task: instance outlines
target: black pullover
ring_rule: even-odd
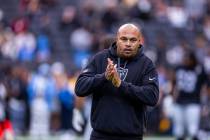
[[[159,98],[159,94],[158,77],[157,72],[151,60],[143,54],[143,48],[141,47],[135,57],[127,61],[121,59],[117,57],[116,52],[116,42],[108,49],[106,49],[98,53],[92,58],[90,62],[82,72],[79,76],[76,83],[75,90],[76,95],[82,97],[92,94],[93,98],[92,102],[91,117],[91,123],[93,130],[92,136],[99,136],[103,137],[107,136],[110,140],[112,136],[127,137],[142,137],[145,123],[145,109],[147,105],[151,106],[155,106],[157,103]],[[124,77],[119,88],[113,86],[111,81],[106,80],[105,76],[105,72],[107,64],[107,58],[110,58],[114,63],[119,65],[125,69],[128,69],[127,74],[124,70]],[[120,63],[125,62],[122,64]]]

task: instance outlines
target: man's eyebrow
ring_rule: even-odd
[[[119,38],[125,38],[130,40],[133,39],[131,40],[136,39],[138,38],[136,37],[130,37],[122,36]]]

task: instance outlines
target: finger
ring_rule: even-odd
[[[117,72],[117,65],[115,64],[112,69],[114,72]]]
[[[108,65],[108,70],[111,71],[114,69],[114,65],[113,64],[109,64],[111,65]]]
[[[114,67],[115,70],[117,68],[117,64],[115,64]]]
[[[113,70],[113,66],[109,65],[110,66],[107,66],[106,70],[107,72],[111,72]]]
[[[111,63],[111,59],[109,58],[107,58],[107,62],[109,66]]]
[[[114,66],[110,65],[108,67],[107,65],[106,72],[108,73],[112,73],[113,69],[114,71]]]
[[[111,62],[113,61],[109,58],[107,58],[108,63],[109,62]]]
[[[110,73],[113,74],[116,72],[113,70],[111,70]]]
[[[113,66],[113,61],[109,58],[107,58],[108,64],[112,64]]]
[[[116,66],[115,66],[113,70],[112,69],[112,73],[114,73],[114,77],[118,78],[119,76]]]
[[[112,65],[108,63],[106,67],[106,69],[109,69],[111,66]]]
[[[112,63],[110,58],[107,58],[107,64],[109,67]]]

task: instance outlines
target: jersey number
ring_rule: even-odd
[[[197,76],[196,73],[193,72],[180,70],[179,72],[178,70],[176,77],[177,75],[177,88],[180,90],[184,90],[182,91],[186,92],[190,93],[194,91],[196,84],[197,80]]]

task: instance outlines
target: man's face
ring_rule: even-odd
[[[128,59],[133,57],[137,54],[140,44],[140,34],[139,30],[138,30],[135,28],[130,27],[126,27],[124,28],[119,30],[117,34],[117,41],[116,39],[117,45],[117,52],[118,56],[123,58]]]

